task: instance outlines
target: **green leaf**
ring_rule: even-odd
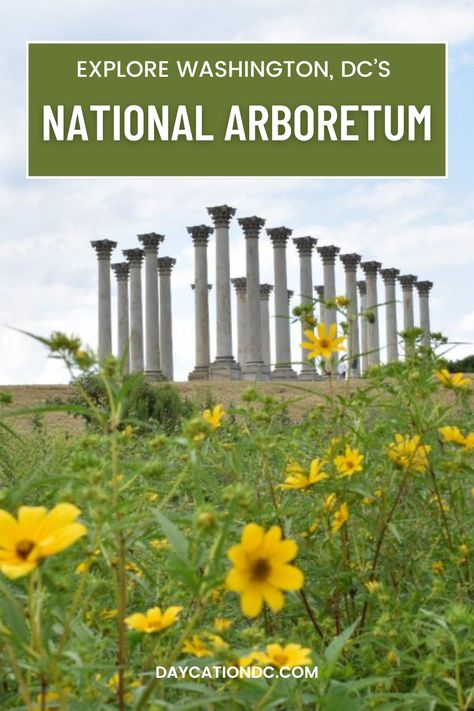
[[[189,565],[188,553],[189,547],[188,541],[176,525],[169,520],[164,514],[157,510],[154,513],[175,553],[178,558],[185,564]]]
[[[359,618],[354,623],[335,638],[331,642],[327,647],[324,653],[324,657],[330,666],[333,667],[338,660],[342,652],[344,646],[351,636],[359,623]]]
[[[26,644],[29,639],[29,632],[23,611],[8,587],[0,582],[0,617],[2,622],[11,633],[14,641]]]

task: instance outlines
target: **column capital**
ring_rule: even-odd
[[[415,275],[409,274],[408,275],[404,275],[400,276],[397,277],[402,287],[402,290],[412,290],[413,287],[417,281],[417,277]]]
[[[158,234],[153,232],[151,233],[141,234],[137,235],[140,242],[142,243],[145,253],[150,252],[156,252],[161,242],[163,242],[165,238],[164,235]]]
[[[111,268],[116,276],[117,281],[128,281],[129,277],[130,266],[128,262],[120,262],[118,263],[111,264]]]
[[[388,285],[394,285],[397,277],[400,273],[400,269],[390,268],[380,269],[380,273],[385,284]]]
[[[430,291],[433,286],[433,282],[429,281],[418,281],[414,284],[420,296],[428,296]]]
[[[260,284],[260,299],[263,300],[269,300],[270,294],[273,290],[273,285],[266,283],[262,283],[264,284]]]
[[[141,266],[145,253],[143,249],[137,248],[122,250],[124,256],[128,262],[130,266]]]
[[[363,296],[366,294],[366,281],[364,280],[359,280],[358,282],[357,280],[357,285],[359,292],[360,295]]]
[[[314,248],[317,243],[317,239],[310,236],[306,236],[298,238],[293,238],[293,242],[295,245],[300,256],[311,256]]]
[[[287,290],[288,301],[289,303],[294,295],[294,290]]]
[[[192,226],[187,228],[188,233],[190,234],[195,246],[207,245],[209,238],[210,234],[213,234],[214,228],[201,224],[203,225]]]
[[[157,262],[158,266],[158,271],[160,275],[170,275],[175,264],[176,264],[176,258],[166,257],[167,256],[158,258]]]
[[[109,259],[113,250],[117,247],[117,242],[107,239],[100,240],[90,241],[91,246],[95,249],[99,260],[102,259]]]
[[[252,217],[238,218],[238,223],[241,227],[243,231],[246,238],[250,238],[254,237],[258,238],[261,230],[265,223],[265,219],[255,216],[250,216]]]
[[[320,299],[323,299],[324,297],[324,285],[317,285],[313,287],[315,288],[314,289]]]
[[[236,212],[236,208],[231,207],[225,204],[220,206],[208,207],[207,210],[208,214],[210,215],[213,221],[215,227],[228,227],[232,218]]]
[[[238,278],[234,278],[230,280],[233,285],[238,296],[239,295],[245,295],[246,293],[247,282],[246,277],[242,277]]]
[[[212,284],[208,284],[207,287],[209,292],[212,288]],[[193,283],[190,285],[192,290],[194,291],[195,289],[195,284]]]
[[[292,233],[292,229],[282,226],[274,228],[267,228],[266,231],[267,235],[269,236],[274,248],[285,248],[289,238]]]
[[[354,253],[346,253],[344,254],[340,254],[339,258],[342,263],[344,267],[345,272],[357,272],[357,267],[360,263],[362,258],[360,254]]]
[[[323,264],[335,264],[336,255],[340,252],[340,248],[336,246],[332,245],[317,247],[317,251],[321,257]]]
[[[381,262],[375,261],[366,261],[361,263],[360,265],[366,276],[376,276],[382,266]]]

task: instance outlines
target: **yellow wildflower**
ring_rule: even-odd
[[[331,324],[327,331],[325,323],[319,323],[316,330],[317,334],[310,330],[305,330],[304,334],[308,340],[302,343],[301,347],[310,351],[306,358],[310,360],[320,356],[327,360],[331,358],[332,354],[347,349],[342,345],[346,337],[336,337],[337,328],[336,324]]]
[[[158,550],[164,549],[166,548],[170,548],[170,544],[168,540],[165,538],[161,539],[154,539],[149,542],[150,547],[154,548]]]
[[[92,560],[87,560],[89,561],[84,561],[80,563],[76,566],[75,571],[78,574],[82,574],[88,571],[92,564]]]
[[[434,573],[439,575],[443,573],[444,571],[444,565],[442,561],[435,561],[432,565],[432,569]]]
[[[170,606],[163,613],[160,607],[155,607],[151,608],[145,613],[135,613],[125,619],[125,622],[129,629],[131,629],[144,632],[148,634],[161,631],[169,627],[175,623],[182,608],[179,606]]]
[[[203,657],[210,656],[212,652],[210,648],[206,646],[203,640],[197,635],[193,635],[192,637],[184,641],[182,651],[193,655],[197,657]]]
[[[117,616],[119,610],[115,609],[111,609],[109,610],[103,610],[100,615],[101,618],[107,620],[112,619]]]
[[[344,296],[336,296],[335,300],[337,305],[341,307],[344,307],[349,305],[350,304],[350,300],[348,297]]]
[[[395,464],[398,467],[405,470],[411,470],[419,472],[423,472],[428,466],[428,460],[427,453],[431,450],[431,446],[422,444],[418,434],[412,437],[406,436],[404,437],[400,434],[396,434],[395,437],[396,442],[389,445],[389,457]]]
[[[324,503],[324,509],[327,511],[332,511],[335,505],[336,501],[336,495],[335,493],[331,493],[325,498]]]
[[[255,617],[261,612],[264,600],[273,611],[279,611],[284,605],[283,591],[302,589],[304,579],[303,572],[288,562],[296,557],[298,549],[296,542],[292,539],[282,540],[282,533],[279,526],[272,526],[267,532],[254,522],[245,526],[242,534],[241,543],[230,548],[227,554],[234,566],[227,575],[226,584],[228,589],[241,594],[241,607],[243,614],[249,617]]]
[[[371,505],[374,503],[374,499],[371,497],[365,497],[362,499],[362,503],[365,505]]]
[[[394,667],[398,665],[398,657],[397,655],[393,650],[389,651],[387,655],[387,659],[390,665]]]
[[[308,489],[316,483],[328,478],[328,476],[322,469],[326,463],[325,461],[318,458],[312,460],[309,472],[305,472],[299,464],[295,463],[290,463],[286,470],[287,478],[285,479],[285,483],[279,486],[283,489]]]
[[[369,593],[372,594],[380,590],[381,586],[380,582],[374,580],[370,580],[364,584]]]
[[[469,378],[464,377],[462,373],[451,373],[446,369],[442,369],[434,372],[435,375],[445,387],[453,389],[457,389],[464,390],[469,389],[471,384]]]
[[[75,522],[81,511],[75,506],[68,503],[60,503],[48,512],[46,508],[25,506],[19,507],[17,520],[8,511],[0,510],[0,572],[10,578],[17,578],[27,574],[37,567],[41,560],[62,551],[70,546],[87,533],[86,527],[82,524]]]
[[[466,544],[462,544],[459,546],[459,550],[464,559],[468,556],[469,550],[467,545]]]
[[[220,427],[222,418],[225,414],[222,405],[218,404],[212,410],[208,409],[204,410],[202,414],[204,419],[212,428],[214,430]]]
[[[138,577],[143,577],[143,572],[141,568],[136,564],[132,562],[130,562],[126,564],[125,569],[129,572],[133,573]]]
[[[438,429],[443,439],[447,442],[452,442],[460,445],[464,445],[465,440],[464,436],[458,427],[454,426],[445,426]]]
[[[343,503],[335,514],[333,520],[332,524],[331,529],[333,533],[337,532],[349,519],[349,512],[347,504]]]
[[[226,631],[232,626],[233,622],[232,620],[224,618],[216,617],[214,620],[213,625],[214,629],[215,629],[219,632],[224,632]]]
[[[126,438],[127,439],[131,438],[134,432],[134,429],[132,425],[128,424],[129,425],[126,425],[122,432],[122,437]]]
[[[469,451],[473,449],[474,449],[474,432],[473,432],[471,433],[470,433],[464,437],[464,445],[465,449]]]
[[[154,502],[155,501],[159,498],[159,494],[155,492],[146,492],[145,496],[150,502]]]
[[[345,453],[334,458],[334,463],[341,476],[351,476],[353,473],[362,471],[362,467],[361,464],[363,460],[363,456],[358,449],[352,449],[348,446],[346,446]]]
[[[312,652],[310,648],[305,648],[298,644],[290,643],[283,647],[279,644],[268,644],[265,651],[265,662],[270,665],[280,668],[285,667],[291,668],[299,666],[305,666],[311,664],[311,660],[308,655]]]

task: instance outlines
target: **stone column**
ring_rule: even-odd
[[[369,367],[380,364],[379,320],[378,307],[377,282],[377,274],[381,267],[381,263],[376,261],[369,261],[360,263],[366,277],[366,307],[368,314],[367,320],[368,362]]]
[[[313,287],[312,256],[313,250],[318,240],[309,236],[293,239],[299,255],[300,281],[300,302],[302,306],[313,305]],[[299,379],[304,380],[312,380],[316,379],[315,362],[307,360],[307,351],[301,348],[301,360],[302,364]],[[308,327],[302,318],[301,328],[302,334],[302,341],[306,340],[304,332]],[[308,313],[304,311],[303,316]]]
[[[229,237],[229,224],[237,209],[224,205],[206,208],[214,223],[216,239],[216,251],[215,255],[216,271],[216,357],[210,368],[210,378],[218,380],[227,379],[240,379],[241,375],[239,366],[232,355],[232,333],[231,310],[230,276]]]
[[[349,253],[340,255],[340,259],[344,266],[345,274],[345,290],[346,298],[350,301],[347,307],[348,325],[348,366],[347,375],[357,377],[360,375],[360,348],[359,344],[358,311],[357,274],[357,268],[361,260],[361,255],[354,253]]]
[[[247,349],[246,338],[247,314],[246,289],[246,278],[244,277],[231,279],[231,281],[235,289],[237,300],[237,325],[238,347],[238,362],[242,370],[245,366]]]
[[[112,251],[117,246],[117,242],[106,239],[101,240],[91,241],[91,245],[95,249],[98,260],[98,357],[100,362],[112,354],[112,337],[111,294],[110,264]]]
[[[141,269],[144,256],[144,250],[137,248],[131,249],[123,250],[123,254],[127,260],[130,266],[130,348],[131,372],[143,372],[144,368],[143,329],[142,296]]]
[[[272,379],[280,380],[296,378],[296,373],[291,366],[291,352],[289,306],[287,279],[286,248],[288,240],[292,233],[291,229],[284,227],[266,229],[273,246],[274,266],[274,292],[276,345],[275,354],[275,367],[272,373]]]
[[[360,360],[361,368],[361,372],[364,373],[367,371],[368,365],[368,322],[365,314],[367,307],[366,288],[366,284],[365,280],[356,281],[359,292],[360,300],[360,310],[361,314],[360,319],[360,344],[361,356]]]
[[[324,285],[318,285],[314,287],[314,289],[317,295],[317,299],[320,301],[319,308],[319,322],[325,323],[325,309],[323,301],[324,301]]]
[[[118,344],[118,357],[124,359],[124,365],[123,369],[125,373],[129,373],[130,369],[130,347],[129,324],[129,305],[128,288],[130,267],[128,262],[121,262],[110,265],[115,274],[117,282],[117,322]]]
[[[246,275],[247,297],[247,354],[245,367],[242,373],[242,377],[247,380],[260,379],[269,379],[268,367],[264,363],[262,353],[261,315],[260,306],[259,252],[259,234],[266,220],[256,216],[238,219],[238,223],[242,227],[246,241]]]
[[[161,371],[163,376],[170,381],[174,380],[173,351],[172,317],[171,274],[173,268],[176,263],[176,259],[169,257],[163,257],[157,259],[157,266],[159,275],[160,331],[159,335],[160,339]]]
[[[431,333],[430,318],[429,293],[434,283],[430,281],[418,281],[415,285],[419,295],[419,304],[420,328],[423,332],[421,339],[422,345],[429,348],[431,344],[430,331]]]
[[[391,362],[398,361],[398,339],[397,316],[396,291],[396,279],[400,272],[398,269],[390,268],[380,270],[381,275],[385,286],[385,293],[386,333],[387,357],[387,362]]]
[[[157,256],[160,243],[164,240],[164,236],[155,233],[137,235],[143,246],[145,257],[145,370],[147,377],[154,381],[162,378],[162,372],[160,365],[159,307],[157,268]]]
[[[260,285],[260,296],[261,318],[262,346],[262,354],[265,365],[270,369],[271,363],[271,350],[270,327],[269,298],[273,289],[272,285],[264,283]]]
[[[335,263],[336,255],[340,252],[340,248],[332,245],[327,246],[317,247],[317,252],[320,254],[323,264],[324,297],[326,302],[335,300],[336,295],[335,272]],[[337,312],[335,308],[329,308],[325,305],[324,314],[326,327],[329,329],[332,324],[337,325]],[[336,352],[331,359],[332,366],[332,370],[335,374],[337,370],[338,357]]]
[[[208,280],[207,251],[209,237],[214,228],[203,225],[186,228],[193,241],[195,250],[195,282],[194,286],[195,294],[195,369],[188,375],[189,380],[209,380],[210,349],[209,328]]]
[[[413,288],[417,280],[416,276],[409,274],[400,276],[399,275],[398,279],[402,287],[403,317],[403,330],[406,331],[414,328],[414,313],[413,292]],[[411,350],[410,348],[406,348],[406,351]]]

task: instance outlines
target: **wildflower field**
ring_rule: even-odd
[[[56,334],[44,342],[54,356],[63,358],[72,376],[95,377],[104,396],[96,399],[85,386],[78,401],[35,408],[36,419],[46,411],[65,410],[87,419],[84,435],[49,434],[39,423],[32,435],[17,436],[14,419],[25,412],[3,398],[0,420],[0,709],[107,709],[254,709],[351,711],[368,709],[467,710],[474,708],[474,609],[473,605],[474,439],[471,379],[448,372],[433,351],[412,343],[404,362],[375,368],[355,387],[323,392],[318,406],[300,418],[288,417],[288,403],[260,393],[257,386],[243,387],[240,400],[224,408],[216,401],[203,410],[191,402],[173,419],[144,418],[130,403],[139,376],[122,377],[121,363],[112,358],[101,364],[75,340]],[[343,345],[344,337],[308,330],[310,356],[330,359]],[[291,386],[291,411],[309,394],[303,382]],[[225,676],[227,669],[273,669],[275,674]],[[318,667],[318,678],[278,674],[282,671]],[[156,678],[155,666],[177,673]],[[205,671],[219,668],[219,678]],[[193,675],[178,673],[192,667]]]

